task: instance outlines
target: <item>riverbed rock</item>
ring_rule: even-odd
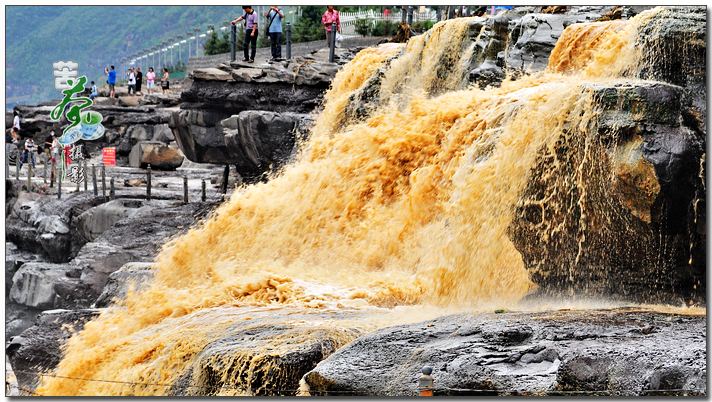
[[[598,109],[597,121],[587,131],[562,134],[552,150],[542,149],[518,204],[509,236],[520,253],[532,280],[540,286],[539,292],[566,295],[576,294],[605,295],[629,300],[653,302],[696,303],[704,302],[706,285],[706,241],[704,216],[697,207],[705,202],[705,190],[700,169],[704,163],[705,143],[693,129],[681,124],[682,87],[657,82],[633,82],[607,86],[596,84],[584,84],[582,94],[591,93]],[[578,176],[582,168],[587,174]]]
[[[27,389],[34,390],[41,378],[39,374],[52,369],[59,363],[62,357],[61,347],[71,336],[75,332],[81,331],[85,323],[99,314],[102,309],[72,310],[50,310],[42,312],[34,325],[12,339],[6,347],[6,353],[16,374],[19,386]]]
[[[414,324],[388,327],[360,337],[323,361],[304,377],[311,395],[410,396],[417,395],[418,379],[424,366],[433,367],[433,396],[502,396],[525,395],[564,396],[594,395],[603,396],[706,395],[706,333],[704,316],[686,316],[623,309],[532,313],[514,313],[449,316]]]
[[[152,269],[153,263],[130,262],[126,264],[117,271],[110,274],[102,292],[92,307],[102,308],[108,307],[117,301],[125,298],[129,290],[139,291],[148,286],[153,279],[155,273]]]
[[[184,157],[181,155],[179,150],[159,141],[143,141],[136,144],[129,155],[129,166],[135,167],[146,168],[149,164],[152,169],[161,170],[174,170],[181,166]]]
[[[152,262],[161,246],[170,238],[186,231],[200,219],[204,218],[217,204],[211,203],[193,202],[186,204],[170,201],[153,200],[146,204],[153,208],[118,221],[93,241],[85,244],[70,263],[81,271],[80,281],[90,289],[89,303],[94,303],[102,292],[110,274],[116,271],[129,262]]]

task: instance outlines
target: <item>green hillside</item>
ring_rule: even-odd
[[[121,58],[154,46],[170,37],[183,36],[194,28],[200,28],[204,34],[209,23],[221,28],[223,22],[238,17],[242,11],[240,6],[6,6],[6,98],[31,95],[30,104],[62,97],[61,93],[54,89],[54,81],[52,63],[61,60],[71,60],[79,63],[79,75],[86,75],[89,81],[105,82],[104,67],[113,64],[118,68]],[[185,43],[182,48],[183,60],[187,62]],[[174,50],[174,58],[177,63],[177,54]],[[190,51],[195,52],[195,42]]]

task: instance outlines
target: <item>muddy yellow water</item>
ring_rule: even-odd
[[[506,233],[517,197],[524,185],[538,151],[560,136],[565,123],[579,126],[582,132],[596,113],[581,83],[625,78],[637,60],[632,38],[642,17],[632,21],[570,26],[553,52],[549,70],[484,90],[466,87],[466,67],[473,48],[468,36],[468,18],[448,21],[402,45],[390,44],[362,51],[337,74],[309,140],[302,145],[298,159],[266,182],[241,188],[206,221],[183,236],[166,244],[156,260],[156,281],[143,293],[130,293],[126,300],[101,315],[70,341],[55,375],[116,381],[85,381],[48,377],[36,392],[45,395],[165,395],[184,369],[229,322],[271,312],[276,316],[282,307],[308,312],[359,310],[373,313],[366,319],[343,315],[349,326],[366,332],[381,326],[416,321],[456,311],[516,307],[519,299],[534,286]],[[370,117],[359,120],[349,110],[350,98],[379,73],[381,90]],[[347,324],[336,322],[309,322],[313,327],[334,330]],[[125,383],[160,384],[129,387]],[[276,340],[270,347],[278,349],[283,344]],[[338,342],[347,343],[353,337],[345,336]]]

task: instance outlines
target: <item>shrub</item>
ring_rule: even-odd
[[[356,33],[364,37],[369,35],[371,30],[371,24],[369,20],[367,19],[357,19],[354,26],[355,30]]]

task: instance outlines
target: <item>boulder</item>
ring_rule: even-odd
[[[264,111],[245,111],[233,116],[215,121],[216,114],[209,114],[199,111],[188,110],[174,113],[170,125],[176,135],[176,141],[188,159],[197,163],[234,164],[239,174],[244,177],[254,177],[279,167],[292,155],[297,137],[303,136],[312,123],[312,118],[307,115],[287,112],[279,113]]]
[[[81,300],[83,292],[75,292],[69,295],[57,290],[58,288],[65,289],[76,289],[80,287],[77,277],[79,273],[70,265],[39,262],[29,262],[22,265],[13,276],[10,294],[10,302],[38,309],[67,308],[74,308],[79,304],[87,302]]]
[[[153,135],[150,141],[159,141],[168,144],[175,141],[175,137],[173,133],[168,124],[162,124],[154,126]]]
[[[37,386],[42,377],[37,374],[51,370],[59,363],[62,357],[61,347],[74,333],[82,330],[85,323],[100,314],[101,309],[89,309],[76,311],[62,310],[51,310],[42,312],[38,318],[36,324],[22,332],[19,336],[14,337],[6,347],[6,354],[15,372],[20,387],[32,390]]]
[[[136,144],[129,155],[129,165],[134,167],[146,168],[149,164],[153,169],[160,170],[174,170],[182,165],[183,158],[179,150],[159,141],[144,141]]]
[[[273,112],[257,111],[245,111],[236,116],[233,116],[220,122],[220,128],[225,134],[225,139],[228,149],[238,155],[242,156],[243,160],[239,165],[263,170],[271,165],[275,167],[287,160],[294,148],[297,128],[299,127],[299,115],[287,113],[278,114]],[[243,174],[239,169],[238,173]]]
[[[77,217],[75,224],[81,235],[85,237],[87,241],[93,241],[101,235],[105,231],[112,227],[116,222],[122,219],[143,214],[148,214],[153,208],[142,200],[117,199],[94,207],[84,212]]]
[[[109,275],[107,282],[101,294],[97,299],[93,307],[108,307],[118,300],[125,298],[130,289],[139,290],[143,289],[153,280],[154,272],[152,269],[154,263],[148,263],[132,262],[124,265],[119,270],[114,272]]]
[[[503,396],[526,395],[563,396],[605,396],[706,395],[706,333],[704,316],[682,316],[624,309],[619,310],[560,311],[447,316],[419,323],[384,328],[360,337],[333,354],[304,376],[310,395],[411,396],[418,394],[418,381],[423,366],[431,366],[434,396]]]

